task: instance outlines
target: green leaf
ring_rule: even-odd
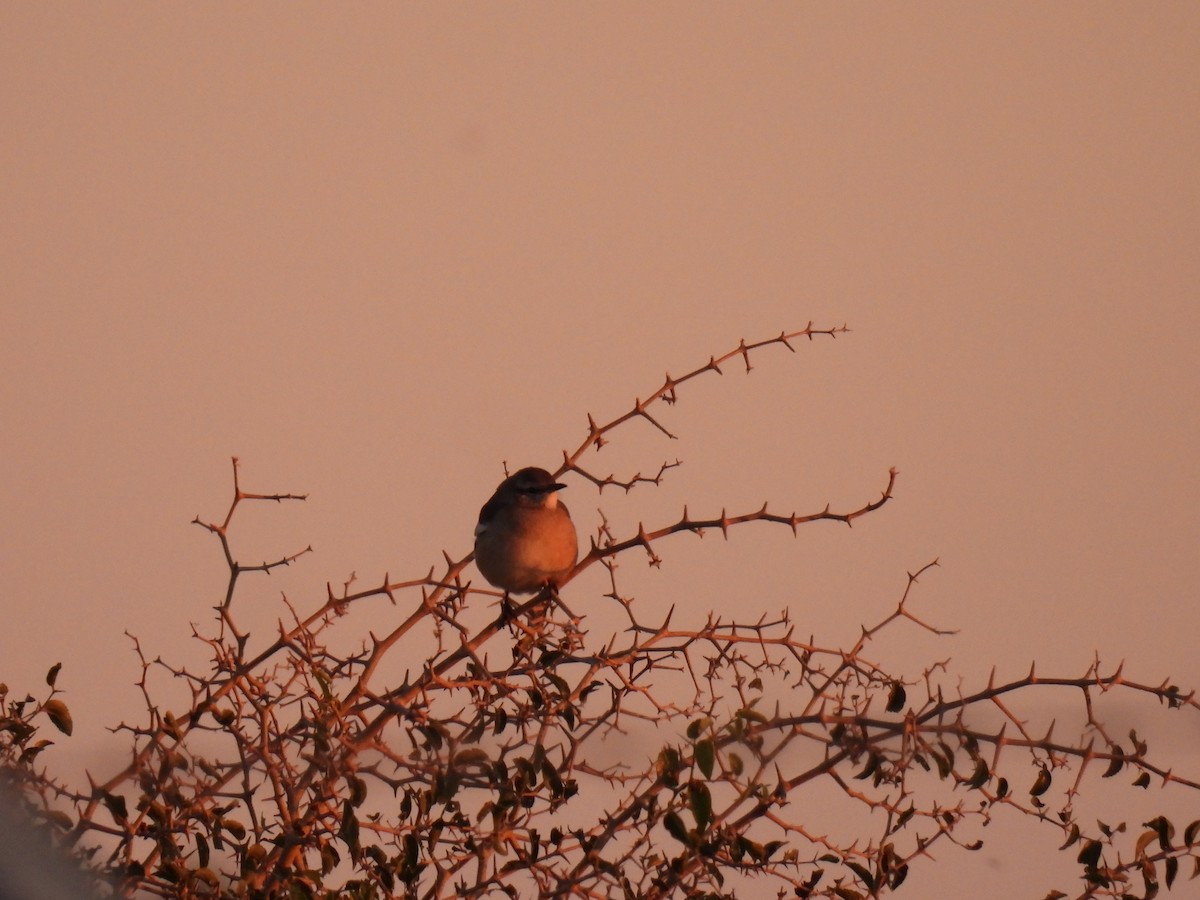
[[[736,753],[731,752],[727,756],[727,763],[730,773],[736,777],[741,775],[744,770],[744,763],[740,756]]]
[[[47,685],[53,688],[62,666],[62,662],[58,662],[51,667],[48,671],[45,678]]]
[[[856,873],[870,892],[874,892],[876,888],[876,882],[874,874],[864,866],[853,861],[847,860],[844,864]]]
[[[321,869],[322,875],[327,875],[335,869],[340,864],[341,858],[332,842],[326,841],[320,846]]]
[[[696,743],[695,748],[695,758],[697,765],[706,778],[711,779],[713,773],[715,760],[715,747],[714,743],[710,738]]]
[[[697,829],[701,832],[705,831],[712,820],[712,797],[706,785],[696,781],[691,781],[688,786],[689,806],[697,825]]]
[[[887,712],[898,712],[902,710],[906,703],[906,691],[902,683],[898,681],[893,681],[889,690],[889,696],[886,708]]]
[[[367,788],[366,783],[356,775],[350,774],[346,776],[347,785],[350,789],[350,802],[355,807],[360,806],[366,798],[367,794]]]
[[[682,764],[680,754],[676,748],[668,746],[661,750],[656,761],[656,770],[659,777],[664,783],[671,787],[678,786],[678,774]]]
[[[329,701],[332,699],[331,685],[328,674],[318,669],[314,673],[324,700]]]
[[[672,811],[667,813],[664,817],[663,822],[664,826],[670,835],[683,844],[690,844],[690,841],[687,829],[679,815]]]
[[[756,722],[760,724],[764,724],[768,721],[766,716],[762,712],[746,707],[739,710],[736,714],[737,717],[744,720]]]

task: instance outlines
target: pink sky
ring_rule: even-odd
[[[908,571],[941,557],[919,593],[920,612],[961,635],[938,641],[906,632],[880,653],[910,674],[945,656],[970,680],[1040,665],[1078,676],[1096,652],[1145,680],[1198,685],[1200,302],[1200,8],[1193,4],[610,5],[10,5],[0,28],[2,341],[3,681],[34,692],[58,660],[77,735],[42,758],[51,766],[108,768],[124,743],[103,728],[137,713],[137,664],[124,631],[136,633],[151,655],[197,659],[187,623],[207,621],[225,578],[216,545],[190,519],[219,517],[229,500],[229,456],[240,455],[247,489],[311,493],[304,508],[257,510],[239,523],[238,545],[249,562],[315,545],[301,565],[252,585],[264,637],[278,613],[279,590],[301,606],[323,600],[326,582],[421,576],[447,552],[465,554],[478,508],[509,465],[553,465],[583,438],[586,413],[611,418],[662,381],[736,345],[805,326],[849,323],[849,336],[758,356],[755,372],[697,381],[667,418],[678,443],[636,424],[596,459],[598,474],[654,471],[663,459],[684,459],[660,491],[601,497],[577,478],[565,494],[584,534],[605,514],[626,527],[672,521],[685,501],[695,513],[852,507],[878,495],[892,465],[901,471],[895,503],[848,530],[822,524],[791,535],[747,528],[723,544],[680,537],[664,544],[661,571],[630,558],[622,572],[647,610],[757,614],[789,606],[805,631],[848,643],[895,604]],[[985,871],[1017,881],[1026,868],[992,849],[942,860],[944,884]],[[572,608],[602,616],[598,571],[570,585]]]

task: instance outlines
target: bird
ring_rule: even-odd
[[[504,479],[481,509],[475,532],[475,559],[480,572],[489,583],[509,594],[533,593],[547,587],[556,589],[573,569],[578,558],[578,539],[568,509],[558,498],[558,494],[566,485],[556,482],[549,472],[542,468],[525,467]]]

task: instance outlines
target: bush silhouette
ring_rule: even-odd
[[[305,607],[289,605],[277,637],[260,647],[237,625],[241,579],[298,562],[310,548],[252,566],[240,563],[230,536],[244,503],[302,503],[303,494],[246,492],[233,459],[233,498],[222,521],[195,520],[219,543],[229,575],[210,634],[196,634],[209,650],[211,668],[192,672],[142,655],[146,721],[121,726],[132,742],[130,764],[98,784],[72,788],[39,766],[47,732],[73,730],[54,667],[43,699],[0,692],[0,760],[27,810],[93,875],[99,892],[178,897],[722,897],[727,896],[880,897],[920,877],[914,863],[936,847],[978,849],[975,824],[1006,816],[1037,823],[1069,863],[1070,892],[1049,889],[1048,897],[1151,897],[1200,869],[1200,822],[1173,822],[1163,814],[1136,825],[1096,822],[1076,813],[1075,800],[1100,778],[1195,791],[1135,733],[1111,735],[1101,720],[1101,707],[1117,696],[1196,717],[1200,704],[1175,684],[1139,684],[1097,663],[1070,677],[1027,676],[961,691],[942,663],[914,675],[889,672],[872,662],[867,648],[905,627],[945,633],[915,614],[913,593],[932,561],[903,580],[895,606],[842,647],[803,640],[788,616],[744,622],[677,610],[653,622],[621,590],[615,561],[631,553],[658,564],[658,543],[670,534],[727,531],[760,521],[798,531],[824,519],[848,524],[887,505],[898,473],[882,473],[883,490],[852,509],[782,513],[762,508],[680,518],[618,535],[604,522],[574,571],[603,566],[609,588],[602,599],[619,610],[627,626],[617,635],[593,635],[575,612],[571,586],[491,607],[495,614],[472,626],[462,612],[501,597],[471,577],[469,554],[418,577],[353,591],[350,584]],[[679,461],[659,463],[653,475],[598,476],[590,460],[625,424],[640,418],[670,436],[659,411],[695,379],[750,363],[759,352],[842,334],[809,327],[736,348],[677,379],[669,376],[652,394],[602,425],[589,416],[587,435],[553,474],[581,478],[603,490],[643,491],[662,483]],[[1083,727],[1064,737],[1030,712],[1047,691],[1075,698]],[[365,600],[384,596],[404,618],[387,634],[366,633],[352,612]],[[828,835],[811,819],[816,791],[863,825],[848,839]],[[190,704],[172,713],[154,701],[156,670],[188,685]]]

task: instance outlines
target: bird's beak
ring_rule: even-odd
[[[565,488],[567,485],[560,483],[555,483],[550,486],[550,490],[555,492]]]

